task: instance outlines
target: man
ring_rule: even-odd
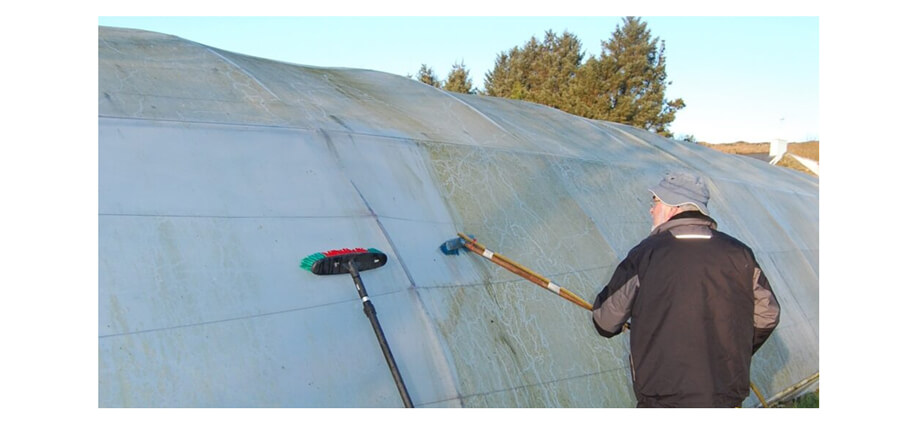
[[[599,334],[607,338],[618,335],[629,318],[633,387],[639,407],[738,407],[749,393],[751,357],[770,335],[779,321],[780,307],[750,248],[734,238],[719,231],[707,208],[710,193],[702,178],[683,172],[670,172],[657,186],[650,188],[653,204],[650,211],[654,224],[650,235],[630,251],[614,272],[609,283],[596,297],[592,319]]]

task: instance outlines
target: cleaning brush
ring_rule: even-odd
[[[375,308],[368,295],[361,279],[359,272],[384,266],[387,261],[387,256],[379,250],[372,248],[367,249],[359,248],[349,249],[348,248],[312,254],[301,260],[300,267],[317,275],[325,275],[349,273],[353,280],[363,306],[363,310],[370,321],[390,370],[398,389],[405,407],[413,408],[413,404],[399,371],[380,324],[377,319]]]
[[[378,250],[373,248],[366,249],[362,248],[344,248],[311,254],[300,261],[300,267],[303,269],[319,275],[349,273],[347,266],[352,260],[358,271],[363,271],[383,266],[386,262],[387,258],[385,254]]]

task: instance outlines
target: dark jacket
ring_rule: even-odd
[[[699,212],[684,212],[663,223],[629,253],[616,269],[609,283],[597,296],[592,314],[596,329],[602,336],[611,337],[621,332],[624,324],[630,319],[633,387],[640,406],[679,407],[737,407],[749,393],[750,356],[765,342],[779,321],[780,307],[750,248],[729,235],[717,231],[715,221]]]

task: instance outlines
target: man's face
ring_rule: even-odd
[[[652,200],[653,202],[650,211],[653,223],[653,227],[654,229],[671,218],[678,209],[675,207],[669,206],[663,203],[654,195]]]

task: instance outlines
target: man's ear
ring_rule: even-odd
[[[670,220],[672,217],[681,212],[681,208],[677,206],[672,206],[674,207],[668,207],[668,210],[666,214],[666,221]]]

